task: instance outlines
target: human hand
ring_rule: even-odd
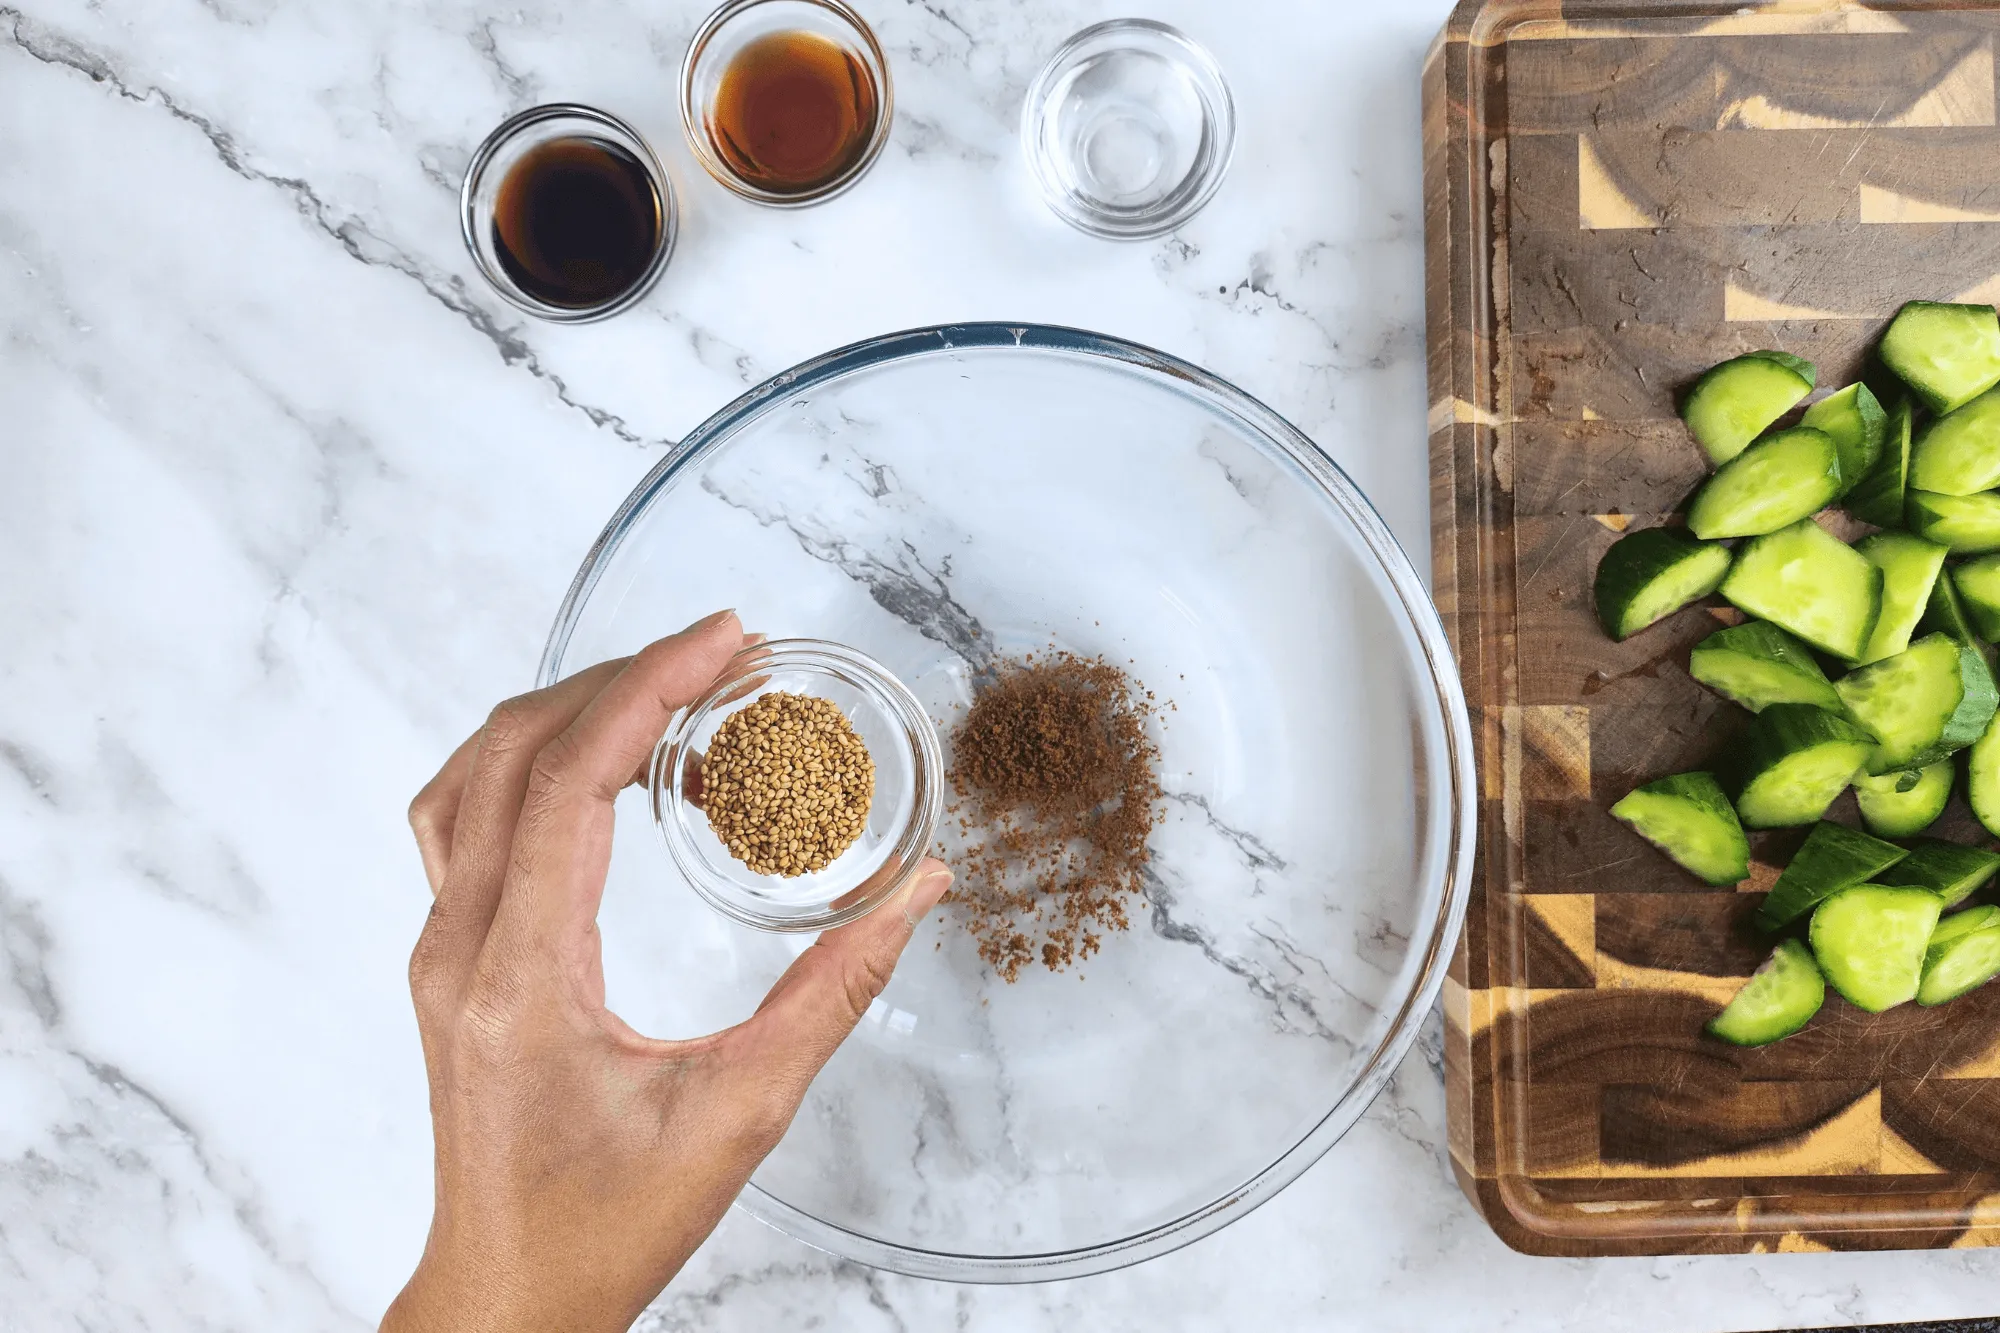
[[[428,1075],[435,1137],[435,1214],[422,1260],[381,1324],[390,1333],[625,1330],[706,1237],[791,1121],[811,1081],[883,987],[915,925],[951,885],[943,863],[927,860],[899,896],[858,921],[824,933],[782,976],[751,1018],[712,1036],[674,1042],[643,1037],[606,1009],[597,913],[609,864],[615,795],[640,772],[674,712],[700,695],[747,640],[733,612],[718,613],[642,651],[500,705],[415,799],[409,813],[435,899],[409,968]]]

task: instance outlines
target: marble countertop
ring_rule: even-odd
[[[402,819],[406,800],[492,701],[529,684],[553,609],[602,520],[679,434],[764,376],[828,347],[900,326],[988,317],[1075,324],[1135,338],[1205,364],[1286,413],[1347,468],[1413,550],[1427,542],[1417,72],[1446,0],[1397,3],[862,0],[889,54],[899,97],[893,143],[862,187],[823,209],[778,213],[735,201],[692,165],[673,115],[673,71],[704,6],[672,0],[291,4],[265,0],[10,0],[0,10],[0,553],[0,1328],[366,1329],[414,1262],[429,1214],[429,1123],[403,965],[428,901]],[[1203,1243],[1116,1275],[1038,1287],[960,1289],[842,1264],[734,1214],[639,1325],[646,1330],[1468,1329],[1697,1332],[1972,1315],[1991,1308],[1996,1252],[1551,1261],[1508,1252],[1463,1203],[1447,1172],[1436,1026],[1357,1129],[1276,1201]],[[1243,137],[1230,179],[1207,210],[1168,240],[1117,246],[1070,232],[1033,197],[1015,146],[1016,103],[1041,58],[1083,23],[1134,11],[1177,22],[1214,50],[1239,93]],[[457,237],[456,186],[472,147],[510,111],[565,97],[606,106],[640,126],[682,190],[683,236],[669,274],[642,306],[607,324],[565,329],[526,321],[481,288]]]

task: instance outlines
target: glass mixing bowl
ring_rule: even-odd
[[[1440,623],[1415,570],[1367,501],[1311,441],[1245,393],[1176,358],[1093,333],[1032,326],[970,325],[902,332],[829,353],[757,387],[692,432],[630,495],[590,551],[557,618],[540,671],[543,683],[640,646],[720,606],[736,606],[748,630],[850,644],[906,685],[944,732],[995,661],[1053,647],[1115,661],[1158,698],[1163,812],[1134,925],[1073,971],[996,978],[948,904],[925,921],[884,993],[814,1084],[795,1122],[740,1198],[740,1207],[814,1246],[896,1272],[955,1280],[1020,1281],[1079,1276],[1155,1256],[1213,1231],[1269,1198],[1326,1151],[1361,1114],[1409,1046],[1441,983],[1471,874],[1474,785],[1465,705]],[[708,909],[655,842],[644,791],[625,796],[600,920],[610,1004],[642,1032],[688,1037],[741,1021],[811,937],[756,929]]]

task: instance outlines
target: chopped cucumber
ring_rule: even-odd
[[[1886,331],[1879,347],[1882,362],[1918,395],[1932,412],[1941,415],[1957,409],[2000,382],[2000,321],[1991,305],[1951,304],[1914,301],[1904,304]]]
[[[1948,496],[1912,489],[1905,496],[1905,519],[1909,530],[1958,554],[1978,554],[2000,550],[2000,494],[1985,492],[1968,496]]]
[[[1804,703],[1835,710],[1841,708],[1840,699],[1809,648],[1775,626],[1761,621],[1752,621],[1713,633],[1692,650],[1689,670],[1694,679],[1755,713],[1774,703]]]
[[[1688,528],[1696,537],[1706,540],[1767,534],[1812,515],[1840,494],[1842,472],[1833,437],[1817,429],[1799,427],[1762,436],[1717,470],[1695,495],[1688,511]]]
[[[1972,559],[1954,569],[1950,575],[1964,614],[1977,634],[1987,639],[2000,635],[2000,553]]]
[[[1903,523],[1912,437],[1913,412],[1908,395],[1900,395],[1889,409],[1882,451],[1875,465],[1853,487],[1843,501],[1845,508],[1856,518],[1885,527],[1899,526]]]
[[[1953,908],[1970,896],[2000,868],[2000,855],[1986,850],[1933,839],[1918,839],[1903,860],[1871,877],[1877,882],[1888,886],[1921,887],[1937,893],[1946,909]]]
[[[1852,722],[1807,704],[1772,704],[1759,713],[1738,743],[1729,783],[1742,824],[1753,829],[1806,824],[1818,819],[1865,763],[1875,747],[1872,737]]]
[[[1970,749],[1967,761],[1967,795],[1974,815],[1989,834],[2000,837],[2000,720],[1996,720]]]
[[[1734,885],[1748,876],[1749,845],[1735,811],[1716,779],[1710,773],[1694,772],[1666,777],[1635,789],[1611,807],[1610,813],[1633,829],[1685,869],[1713,886]]]
[[[1783,940],[1722,1011],[1705,1026],[1709,1033],[1736,1046],[1751,1047],[1766,1045],[1798,1032],[1819,1010],[1824,1002],[1825,980],[1807,948],[1796,939]]]
[[[1728,548],[1701,542],[1673,528],[1652,528],[1629,533],[1613,544],[1599,562],[1595,582],[1595,599],[1600,622],[1611,637],[1622,641],[1684,606],[1715,591],[1729,569],[1732,556]]]
[[[1868,644],[1880,610],[1882,572],[1866,558],[1807,519],[1770,534],[1753,539],[1742,548],[1719,588],[1725,597],[1746,613],[1772,622],[1821,649],[1851,661],[1859,657]]]
[[[1859,661],[1864,664],[1878,661],[1903,651],[1924,614],[1948,552],[1942,547],[1906,533],[1885,531],[1863,538],[1854,548],[1883,572],[1881,611]]]
[[[1909,837],[1926,829],[1942,815],[1950,796],[1955,777],[1955,767],[1948,758],[1913,771],[1857,776],[1853,782],[1863,823],[1871,833],[1884,838]]]
[[[1932,949],[1977,930],[1986,928],[2000,922],[2000,907],[1989,905],[1981,905],[1941,917],[1931,936],[1930,945]],[[1946,904],[1948,913],[1950,904]]]
[[[1936,895],[1924,890],[1866,884],[1843,890],[1825,900],[1814,912],[1809,931],[1812,951],[1824,975],[1847,1001],[1869,1012],[1881,1012],[1916,998],[1929,941],[1942,907]]]
[[[1835,893],[1873,879],[1908,856],[1902,848],[1837,824],[1823,821],[1815,825],[1760,907],[1757,922],[1764,930],[1776,930],[1805,915],[1820,902]]]
[[[1955,585],[1953,571],[1946,571],[1934,583],[1930,601],[1919,627],[1927,631],[1946,633],[1963,644],[1979,649],[1986,645],[1976,629]]]
[[[2000,975],[2000,927],[1992,923],[1992,918],[1977,926],[1948,930],[1952,924],[1980,912],[1991,912],[2000,917],[2000,909],[1982,908],[1940,921],[1927,949],[1916,999],[1920,1005],[1928,1007],[1942,1004],[1965,994]]]
[[[1725,464],[1812,391],[1816,374],[1810,363],[1781,352],[1757,351],[1721,363],[1701,375],[1683,403],[1682,417],[1715,464]]]
[[[1913,441],[1908,485],[1915,489],[1958,496],[1973,494],[2000,485],[2000,393],[1990,389],[1962,407],[1932,421]]]
[[[1801,425],[1825,431],[1834,440],[1839,456],[1841,476],[1841,495],[1851,491],[1880,461],[1888,431],[1887,415],[1877,399],[1865,384],[1857,382],[1841,389],[1809,407],[1802,416]]]
[[[1877,737],[1879,744],[1868,763],[1868,773],[1879,774],[1922,767],[1976,740],[1986,721],[1951,749],[1941,749],[1947,727],[1964,700],[1966,684],[1961,669],[1961,655],[1979,656],[1943,634],[1933,634],[1893,657],[1849,673],[1834,685],[1850,717]]]

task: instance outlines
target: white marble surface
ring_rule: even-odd
[[[529,681],[551,612],[599,523],[669,441],[753,381],[828,346],[898,326],[986,316],[1074,323],[1135,337],[1204,363],[1275,405],[1329,447],[1413,547],[1425,541],[1417,65],[1445,4],[867,0],[899,82],[895,142],[864,185],[828,208],[787,214],[736,203],[692,168],[672,118],[672,70],[700,9],[680,0],[584,0],[489,9],[451,0],[279,6],[274,0],[15,0],[0,15],[0,773],[0,1328],[365,1329],[417,1253],[428,1212],[428,1123],[402,967],[426,900],[401,817],[408,796],[492,700]],[[1465,1207],[1443,1170],[1443,1106],[1434,1038],[1350,1136],[1272,1205],[1194,1248],[1115,1275],[1044,1287],[956,1289],[845,1266],[734,1215],[641,1324],[649,1330],[1127,1329],[1726,1330],[1988,1311],[2000,1256],[1983,1253],[1555,1262],[1509,1253]],[[1244,138],[1230,182],[1174,239],[1122,248],[1076,236],[1040,211],[1014,152],[1015,101],[1042,55],[1082,22],[1126,11],[1157,13],[1207,41],[1237,82]],[[567,96],[631,117],[664,153],[684,195],[679,257],[647,303],[608,325],[566,330],[526,323],[479,289],[456,237],[455,181],[477,138],[509,110]]]

